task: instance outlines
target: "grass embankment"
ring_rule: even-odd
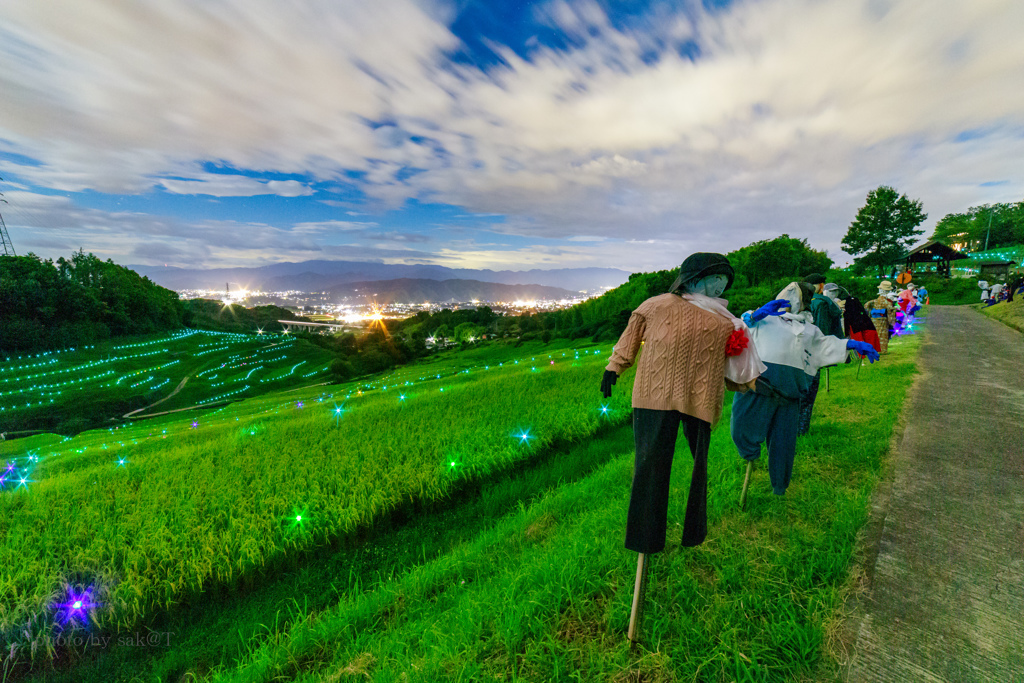
[[[975,305],[982,313],[1007,325],[1019,331],[1024,332],[1024,295],[1017,295],[1012,302],[1001,302],[991,306]]]
[[[742,471],[724,424],[715,432],[712,448],[709,542],[697,550],[678,550],[679,527],[670,528],[669,551],[657,558],[645,628],[646,649],[630,654],[623,642],[636,556],[620,548],[632,459],[628,429],[604,432],[599,439],[551,454],[536,448],[528,460],[537,463],[507,482],[500,476],[484,487],[478,500],[415,519],[412,525],[376,535],[369,543],[327,554],[303,555],[295,571],[255,580],[245,591],[205,593],[188,606],[151,614],[144,624],[158,634],[156,647],[118,647],[120,634],[104,645],[83,645],[87,663],[39,681],[181,680],[186,670],[204,676],[212,665],[218,678],[267,681],[277,675],[314,680],[400,679],[421,680],[493,679],[552,680],[575,677],[591,680],[764,680],[807,677],[832,668],[827,646],[846,589],[854,536],[866,515],[868,498],[911,373],[916,337],[895,340],[881,366],[843,367],[832,370],[832,392],[820,394],[813,434],[801,440],[794,483],[784,500],[772,497],[763,469],[757,472],[746,514],[735,510]],[[296,391],[286,403],[280,394],[229,406],[207,417],[203,426],[228,429],[243,442],[252,423],[271,427],[263,435],[275,434],[274,415],[291,422],[305,393]],[[49,464],[88,463],[90,447],[95,468],[112,467],[117,457],[86,440],[105,433],[88,433],[69,441],[34,438],[38,452],[74,446]],[[153,444],[154,455],[189,429],[182,418],[134,427],[119,435],[125,443]],[[409,367],[373,385],[352,385],[349,390],[373,400],[400,400],[393,390],[407,382],[427,381],[423,369]],[[689,474],[686,446],[679,447],[670,520],[682,520]],[[468,381],[488,376],[465,367],[456,356],[436,361],[429,372]],[[533,402],[542,407],[565,399],[561,391],[532,391]],[[570,482],[610,459],[595,476],[553,490],[556,482]],[[617,384],[616,401],[628,406],[628,381]],[[578,388],[585,400],[597,395],[591,380]],[[511,373],[538,378],[543,371],[517,370]],[[168,513],[189,516],[187,504]],[[504,392],[500,405],[513,409]]]
[[[0,431],[45,430],[69,435],[121,420],[122,415],[161,401],[157,410],[164,411],[253,396],[293,386],[296,381],[325,375],[333,355],[305,341],[284,335],[248,335],[186,330],[173,333],[99,344],[80,349],[37,354],[0,361]]]
[[[84,435],[26,457],[40,460],[28,483],[0,497],[5,542],[0,547],[3,594],[0,604],[0,629],[24,656],[41,657],[53,641],[60,615],[55,606],[86,590],[90,618],[98,629],[130,629],[155,614],[203,599],[210,586],[253,587],[262,574],[290,567],[310,549],[355,538],[387,515],[442,499],[472,481],[515,467],[549,444],[590,436],[616,415],[625,420],[629,396],[620,394],[603,413],[594,381],[606,359],[595,350],[523,358],[448,375],[389,377],[376,391],[361,383],[328,395],[307,390],[272,396],[190,421],[185,418]]]
[[[296,570],[263,580],[248,591],[211,595],[201,604],[156,617],[141,632],[144,638],[154,633],[156,646],[140,647],[120,644],[138,638],[138,633],[121,634],[80,646],[81,656],[74,665],[42,670],[32,679],[40,683],[107,683],[111,681],[172,681],[200,679],[214,666],[235,664],[252,648],[290,627],[293,622],[334,607],[341,595],[374,590],[418,566],[442,556],[473,539],[511,511],[522,509],[555,488],[576,481],[632,446],[632,429],[628,423],[603,429],[595,440],[545,450],[534,463],[483,483],[477,493],[449,506],[412,516],[401,525],[376,530],[365,543],[335,551],[323,548]]]
[[[857,534],[867,518],[871,493],[880,475],[891,435],[913,375],[918,337],[893,339],[889,354],[878,365],[844,366],[831,370],[832,390],[820,393],[811,434],[800,440],[793,484],[784,498],[772,496],[763,467],[756,472],[746,512],[736,506],[744,469],[723,426],[714,432],[711,449],[708,541],[695,550],[678,547],[690,466],[683,447],[673,472],[668,551],[655,558],[644,627],[644,647],[631,652],[625,640],[636,556],[622,548],[623,526],[631,479],[632,453],[628,448],[590,477],[552,491],[533,504],[517,509],[466,543],[369,591],[351,585],[331,609],[301,614],[288,629],[270,629],[240,666],[227,665],[213,672],[215,681],[333,681],[371,679],[378,681],[495,680],[728,681],[795,680],[834,676],[837,667],[831,651],[845,597],[851,588],[850,570]]]

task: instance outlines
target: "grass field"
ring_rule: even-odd
[[[445,498],[466,482],[509,467],[556,441],[586,437],[624,409],[586,397],[585,384],[603,362],[596,350],[546,352],[543,358],[524,356],[474,368],[439,360],[412,372],[389,374],[376,382],[334,387],[310,387],[240,403],[199,415],[169,415],[125,428],[85,433],[74,438],[33,437],[6,445],[25,452],[13,461],[13,490],[3,498],[7,543],[0,547],[5,592],[1,624],[6,634],[29,627],[22,649],[45,653],[68,617],[86,617],[96,628],[133,628],[152,614],[195,600],[212,587],[245,588],[261,573],[291,566],[295,553],[352,538],[391,512]],[[61,608],[82,601],[81,611]]]
[[[793,486],[782,500],[771,495],[763,469],[757,471],[746,513],[735,509],[743,470],[724,425],[714,432],[710,470],[709,541],[697,549],[680,550],[678,525],[670,527],[669,550],[656,558],[643,649],[629,651],[624,636],[636,557],[620,546],[633,456],[628,422],[629,376],[618,383],[612,402],[602,401],[596,389],[609,347],[491,347],[438,357],[369,382],[277,392],[203,413],[163,416],[116,431],[87,432],[69,440],[45,435],[2,444],[5,454],[33,472],[30,485],[4,494],[3,617],[8,638],[34,614],[38,629],[16,641],[23,659],[37,642],[37,680],[152,680],[175,681],[187,674],[217,680],[796,680],[828,674],[835,665],[829,649],[849,580],[854,544],[913,370],[917,337],[897,338],[881,364],[833,368],[831,392],[820,394],[812,434],[801,440]],[[90,634],[111,638],[56,651],[78,664],[46,672],[46,624],[57,604],[69,605],[76,583],[97,606]],[[683,446],[673,476],[672,520],[681,521],[690,469]],[[160,642],[145,648],[117,640],[141,633]]]
[[[325,613],[298,615],[290,629],[270,634],[241,667],[223,667],[213,681],[354,680],[365,674],[378,681],[485,680],[686,680],[737,681],[830,679],[836,668],[831,646],[851,580],[849,572],[857,533],[866,519],[870,494],[880,474],[891,433],[914,370],[917,336],[894,340],[890,354],[878,366],[848,366],[832,369],[832,391],[820,395],[812,434],[801,440],[794,482],[784,499],[772,496],[763,470],[757,473],[745,513],[737,505],[743,468],[723,428],[714,433],[710,468],[709,541],[693,550],[679,548],[679,523],[670,531],[669,550],[656,558],[642,649],[631,651],[625,639],[636,556],[622,548],[622,531],[633,455],[626,448],[589,478],[555,489],[534,504],[515,511],[456,550],[370,591],[351,591]],[[685,457],[680,457],[674,472],[670,520],[682,521],[689,473]]]
[[[1011,302],[1004,301],[991,306],[986,306],[979,304],[975,305],[982,313],[999,321],[1021,332],[1024,332],[1024,295],[1019,295]]]
[[[11,432],[41,429],[69,434],[113,420],[118,423],[123,414],[143,415],[251,396],[293,386],[296,380],[324,376],[332,355],[307,342],[287,335],[248,335],[186,330],[176,333],[151,336],[129,342],[110,342],[90,347],[10,358],[0,364],[0,431]]]

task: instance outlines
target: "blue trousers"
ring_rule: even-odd
[[[820,377],[821,371],[819,370],[814,377],[804,398],[801,398],[799,402],[800,408],[799,429],[798,433],[801,435],[808,433],[810,425],[814,405],[820,384]]]
[[[776,495],[783,495],[791,480],[800,416],[800,406],[798,402],[751,392],[738,393],[734,396],[730,427],[731,435],[739,453],[745,460],[754,461],[760,457],[762,442],[767,444],[771,485]]]

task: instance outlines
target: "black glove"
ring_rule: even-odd
[[[604,373],[601,386],[602,395],[606,398],[610,398],[612,394],[612,387],[617,381],[618,375],[613,371],[606,370]]]

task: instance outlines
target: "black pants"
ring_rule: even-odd
[[[665,548],[670,475],[680,422],[694,459],[694,463],[687,504],[682,542],[683,546],[697,546],[705,540],[707,533],[706,507],[707,487],[707,461],[712,426],[707,422],[679,412],[633,408],[633,424],[636,452],[634,473],[627,522],[625,548],[642,553],[657,553]]]

